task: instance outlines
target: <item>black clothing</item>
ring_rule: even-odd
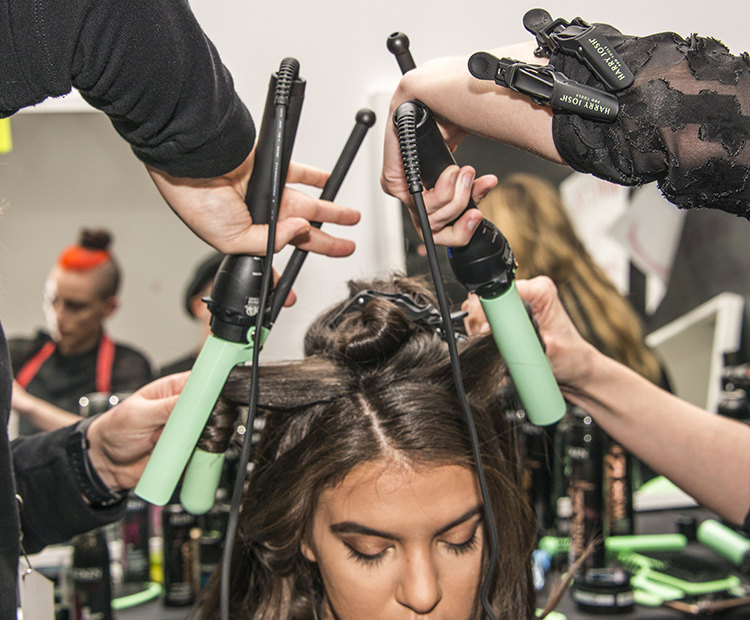
[[[9,620],[16,619],[16,579],[18,567],[19,539],[19,514],[16,510],[15,492],[23,499],[23,508],[19,511],[24,550],[28,553],[39,551],[47,544],[68,540],[75,534],[112,522],[123,516],[125,504],[105,509],[93,509],[84,502],[67,461],[66,442],[74,427],[69,427],[50,433],[43,433],[27,438],[19,438],[9,445],[7,437],[7,420],[10,409],[11,375],[7,344],[4,335],[0,329],[0,393],[2,397],[2,409],[4,438],[0,441],[0,619]]]
[[[96,380],[98,345],[90,351],[82,354],[66,356],[55,350],[43,364],[25,389],[31,394],[72,413],[80,413],[79,400],[81,396],[98,391]],[[111,393],[131,393],[148,383],[154,378],[150,363],[144,355],[131,347],[116,343],[114,359],[111,372]],[[39,331],[34,338],[12,338],[8,340],[8,345],[14,377],[17,377],[19,371],[51,338],[47,333]],[[27,422],[20,430],[20,434],[27,435],[33,427]]]
[[[108,114],[116,130],[126,139],[141,160],[174,176],[211,177],[230,172],[246,159],[255,141],[253,121],[234,90],[231,77],[184,0],[73,0],[63,3],[46,0],[0,0],[0,116],[9,116],[22,107],[37,104],[48,96],[61,96],[76,87],[90,104]],[[121,507],[96,510],[84,504],[66,460],[63,446],[73,427],[17,440],[10,450],[6,435],[0,442],[0,620],[16,619],[16,586],[19,533],[11,462],[13,458],[18,492],[24,497],[23,524],[26,551],[36,550],[49,543],[68,539],[73,534],[115,520],[121,515]],[[6,424],[10,410],[11,372],[6,340],[0,329],[0,417]]]
[[[249,113],[234,91],[231,76],[222,63],[214,46],[202,31],[185,0],[72,0],[62,3],[45,0],[3,0],[0,15],[0,116],[9,116],[21,108],[38,103],[50,96],[61,96],[75,87],[90,104],[106,113],[116,129],[131,145],[135,153],[142,161],[174,176],[211,177],[226,173],[237,167],[248,155],[254,143],[254,127]]]
[[[683,208],[702,207],[716,208],[750,219],[750,147],[746,147],[750,134],[750,59],[747,54],[735,56],[722,44],[714,39],[692,36],[687,40],[673,33],[662,33],[640,38],[626,36],[609,26],[601,25],[603,31],[635,76],[634,85],[617,94],[620,104],[619,116],[613,123],[591,121],[572,114],[555,112],[553,134],[557,151],[572,168],[623,185],[638,185],[656,181],[667,199]],[[549,58],[551,64],[573,80],[601,87],[588,69],[574,58],[558,53]]]
[[[191,370],[197,358],[197,354],[193,352],[179,359],[173,361],[163,366],[159,371],[159,377],[162,377],[181,372]]]

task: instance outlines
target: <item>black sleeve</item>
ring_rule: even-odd
[[[667,199],[683,208],[702,207],[716,208],[750,218],[750,147],[746,146],[750,133],[750,60],[747,55],[735,56],[718,40],[693,36],[685,39],[673,33],[662,33],[640,38],[625,36],[609,26],[601,25],[603,30],[636,77],[632,86],[618,94],[620,112],[615,123],[594,122],[571,114],[556,112],[553,123],[553,136],[558,151],[565,161],[575,169],[624,185],[638,185],[656,181]],[[599,85],[588,69],[572,57],[556,54],[549,59],[552,65],[572,79],[592,85]]]
[[[49,96],[60,96],[77,87],[88,102],[108,115],[117,131],[130,143],[135,153],[142,161],[175,176],[210,177],[230,172],[244,160],[253,146],[255,132],[251,117],[234,90],[232,79],[211,42],[202,31],[185,0],[0,0],[0,115],[7,116],[24,106],[36,104]]]
[[[20,517],[24,548],[27,553],[34,553],[47,545],[66,541],[75,535],[112,522],[122,517],[125,509],[125,502],[110,508],[91,508],[83,499],[68,462],[66,443],[75,426],[71,426],[53,432],[18,438],[12,442],[11,447],[16,488],[23,501]]]

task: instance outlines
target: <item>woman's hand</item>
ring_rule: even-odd
[[[390,119],[398,106],[408,100],[417,99],[430,108],[450,149],[454,150],[467,135],[476,134],[517,147],[558,163],[564,163],[557,152],[552,135],[552,109],[533,104],[529,98],[509,89],[500,87],[492,81],[475,79],[467,69],[468,55],[430,60],[403,75],[391,100],[388,121],[385,131],[384,155],[381,182],[384,191],[409,204],[410,198],[404,173],[397,133]],[[508,57],[524,62],[543,64],[547,61],[535,56],[536,41],[531,40],[488,51],[499,58]]]
[[[255,149],[244,162],[233,171],[220,177],[204,179],[181,178],[173,177],[158,169],[147,166],[149,174],[164,198],[179,217],[201,238],[223,253],[265,255],[268,226],[254,224],[244,200],[246,190],[253,166]],[[349,256],[356,247],[352,241],[334,237],[312,226],[311,222],[355,225],[361,216],[357,210],[310,197],[300,191],[285,187],[282,197],[277,225],[275,250],[278,251],[286,245],[291,244],[308,251],[334,257]],[[329,177],[328,173],[312,167],[291,162],[286,183],[299,183],[321,189]]]
[[[87,437],[90,443],[89,456],[102,481],[113,491],[133,488],[140,478],[165,424],[174,407],[190,373],[186,372],[160,378],[138,390],[92,422],[88,429]]]
[[[551,363],[554,375],[563,392],[583,390],[586,381],[596,363],[596,358],[602,355],[580,335],[562,305],[553,281],[548,276],[541,276],[528,280],[517,280],[516,284],[520,297],[531,305],[532,313],[539,326],[539,330],[546,347],[546,353]]]
[[[470,209],[464,213],[471,197],[477,204],[497,183],[497,178],[493,175],[485,175],[476,179],[474,169],[470,166],[459,167],[454,165],[447,168],[442,172],[433,188],[424,192],[423,198],[435,244],[454,247],[467,245],[483,216],[479,209]],[[408,204],[413,222],[421,238],[422,233],[414,203],[410,200]]]

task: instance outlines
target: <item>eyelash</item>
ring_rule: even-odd
[[[475,549],[479,541],[477,534],[477,530],[475,530],[472,535],[471,538],[464,542],[459,544],[445,543],[448,549],[457,555],[461,555],[469,552]]]
[[[362,554],[354,549],[351,545],[344,543],[349,551],[349,557],[356,561],[368,566],[375,566],[382,560],[387,550],[387,548],[377,554],[373,555]]]
[[[387,550],[387,548],[377,554],[373,555],[363,554],[354,549],[351,545],[344,543],[349,551],[349,557],[356,561],[368,566],[376,566],[383,558]],[[444,543],[450,551],[457,555],[461,555],[469,552],[475,549],[479,541],[476,529],[470,539],[462,543],[455,544],[451,543]]]

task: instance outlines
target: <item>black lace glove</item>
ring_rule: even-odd
[[[602,25],[602,29],[636,77],[633,85],[619,94],[620,112],[615,123],[596,122],[556,110],[553,125],[553,136],[558,152],[572,168],[623,185],[637,185],[656,181],[667,199],[683,208],[702,207],[717,208],[750,219],[750,148],[746,144],[750,135],[750,59],[746,53],[737,58],[718,40],[695,36],[685,39],[673,33],[662,33],[640,38],[623,35],[610,26]],[[589,70],[575,58],[558,53],[551,56],[549,63],[572,79],[591,85],[599,84]]]

